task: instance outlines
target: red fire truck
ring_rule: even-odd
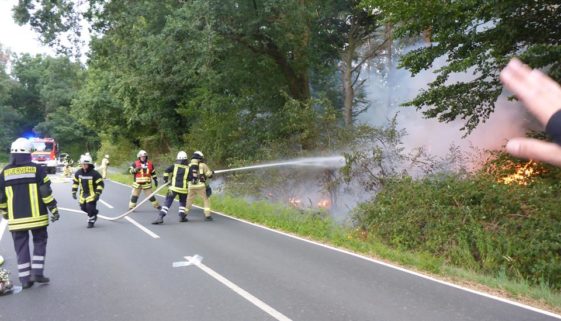
[[[32,141],[34,151],[31,154],[33,162],[42,166],[46,167],[47,173],[56,173],[57,167],[57,161],[59,152],[57,142],[52,138],[31,138],[31,143]]]

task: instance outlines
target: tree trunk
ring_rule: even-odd
[[[387,54],[387,66],[388,70],[387,79],[387,107],[389,111],[392,106],[392,101],[393,99],[391,86],[392,86],[392,69],[393,65],[392,56],[393,47],[392,49],[393,41],[393,27],[391,23],[387,23],[385,27],[385,37],[387,40],[387,46],[386,50]]]
[[[341,69],[343,81],[344,103],[343,112],[345,127],[350,128],[353,122],[352,116],[353,108],[353,103],[355,94],[353,86],[352,71],[352,63],[353,61],[351,52],[345,52],[342,56],[342,62]]]

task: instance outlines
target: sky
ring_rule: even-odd
[[[12,8],[17,4],[18,0],[0,0],[0,43],[4,49],[9,48],[12,52],[17,53],[43,54],[54,55],[54,50],[41,45],[37,34],[28,26],[19,26],[13,21],[12,14]]]

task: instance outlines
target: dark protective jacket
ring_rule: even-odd
[[[11,164],[5,166],[0,175],[0,210],[7,211],[9,231],[13,231],[26,230],[48,226],[48,213],[47,208],[56,211],[56,207],[57,203],[52,194],[49,177],[47,176],[43,167],[33,163],[27,159],[23,162],[13,159]]]
[[[164,182],[170,182],[169,189],[178,193],[187,194],[188,192],[188,183],[187,179],[188,175],[188,166],[186,161],[182,161],[169,166],[164,172]]]
[[[104,187],[104,182],[102,177],[100,173],[93,169],[93,165],[89,165],[88,169],[85,171],[82,169],[77,170],[74,175],[72,188],[72,192],[75,194],[80,186],[80,196],[79,200],[80,204],[96,201],[96,196],[100,195],[103,191]]]

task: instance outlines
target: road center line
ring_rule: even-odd
[[[106,206],[107,207],[111,209],[115,208],[114,207],[108,203],[101,199],[99,199],[99,202]]]
[[[133,219],[129,217],[125,217],[125,219],[131,223],[150,236],[155,239],[159,239],[160,237],[156,234]],[[80,210],[71,209],[62,207],[59,207],[59,210],[82,214],[86,214],[86,213]],[[102,215],[98,215],[98,217],[103,219],[107,219],[107,217]]]
[[[2,238],[5,230],[7,226],[8,222],[6,219],[0,218],[0,242]]]
[[[185,256],[186,260],[214,278],[241,296],[252,303],[259,308],[273,317],[277,320],[286,321],[290,321],[291,319],[287,317],[251,294],[238,286],[221,275],[205,265],[198,259],[189,256]]]
[[[156,234],[136,221],[133,219],[127,216],[125,219],[133,224],[150,236],[155,239],[159,239],[160,237]]]

